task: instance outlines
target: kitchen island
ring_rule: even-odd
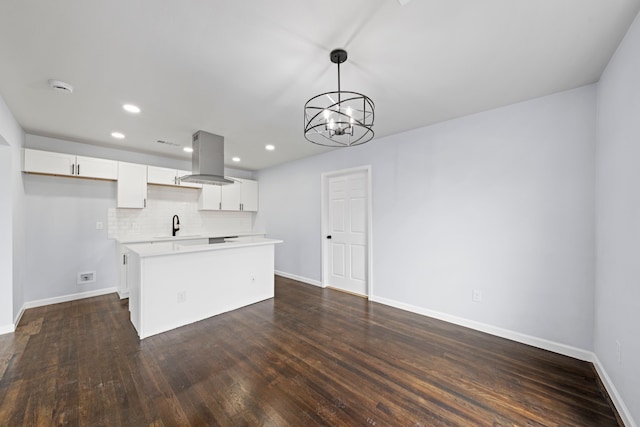
[[[274,246],[282,241],[258,237],[228,239],[223,243],[209,243],[205,240],[182,241],[134,244],[127,246],[130,255],[128,269],[130,319],[141,339],[267,299],[274,297]]]

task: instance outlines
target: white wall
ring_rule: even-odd
[[[597,257],[595,331],[595,351],[635,420],[640,420],[640,280],[640,54],[640,18],[636,17],[625,38],[610,62],[598,85],[597,160]],[[621,343],[621,357],[619,361],[616,340]]]
[[[0,240],[0,334],[12,330],[13,318],[13,235],[12,212],[13,206],[11,188],[11,173],[12,169],[11,156],[11,148],[8,144],[4,145],[4,139],[0,138],[0,183],[3,183],[0,187],[0,233],[3,237]]]
[[[24,260],[21,256],[22,252],[22,241],[20,240],[23,235],[24,227],[20,219],[23,207],[23,195],[21,177],[19,171],[20,150],[24,142],[24,134],[4,101],[0,95],[0,183],[0,234],[2,238],[0,242],[0,333],[12,331],[14,319],[22,303],[21,280],[21,273],[24,269]]]
[[[102,230],[96,230],[96,220],[107,224],[107,208],[115,206],[116,187],[114,182],[60,177],[25,174],[24,181],[26,200],[26,218],[27,228],[26,239],[28,267],[25,279],[24,294],[25,301],[29,302],[105,288],[116,287],[118,281],[115,242],[107,239],[106,227]],[[76,286],[77,272],[96,271],[96,283]]]
[[[269,235],[285,240],[276,250],[276,270],[317,281],[321,280],[320,173],[368,164],[372,166],[374,296],[476,321],[583,349],[591,350],[594,298],[594,203],[595,86],[588,86],[376,140],[360,147],[339,150],[258,172],[261,208],[255,226],[266,229]],[[484,291],[483,303],[471,302],[472,288]]]

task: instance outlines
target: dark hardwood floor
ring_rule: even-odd
[[[0,426],[80,425],[85,426],[311,426],[315,425],[348,426],[618,426],[617,418],[601,389],[591,364],[364,300],[338,291],[317,288],[277,277],[276,298],[140,341],[128,319],[127,301],[119,301],[115,294],[27,310],[16,333],[0,336]]]

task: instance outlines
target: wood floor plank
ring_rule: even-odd
[[[120,301],[115,294],[26,310],[15,334],[0,335],[0,425],[20,426],[59,425],[150,426],[454,426],[621,426],[592,364],[372,302],[366,299],[277,277],[275,298],[140,341],[129,321],[127,301]]]

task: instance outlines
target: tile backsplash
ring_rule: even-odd
[[[149,185],[147,192],[147,207],[143,209],[128,209],[108,208],[108,238],[127,240],[138,238],[146,238],[162,236],[171,236],[173,215],[178,214],[180,221],[180,228],[179,235],[206,234],[213,234],[231,232],[251,232],[253,225],[253,213],[236,211],[198,211],[199,189]]]

